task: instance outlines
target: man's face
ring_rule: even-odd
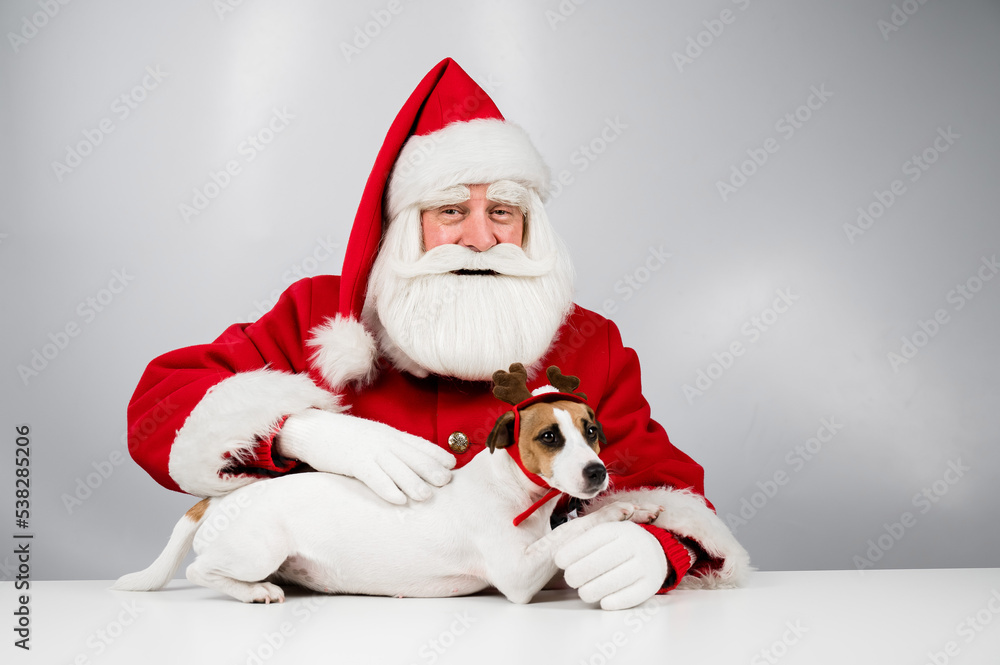
[[[457,244],[477,252],[484,252],[498,244],[507,243],[521,246],[523,237],[524,215],[520,208],[513,204],[488,198],[488,184],[468,185],[470,195],[467,200],[441,206],[421,212],[421,224],[425,251],[442,245]]]
[[[473,381],[488,381],[496,370],[517,361],[529,365],[544,357],[572,304],[572,268],[567,251],[550,226],[538,194],[517,181],[502,178],[489,184],[455,185],[428,192],[419,206],[407,206],[389,223],[369,280],[364,315],[366,325],[378,334],[381,348],[397,368],[419,377],[433,374]]]

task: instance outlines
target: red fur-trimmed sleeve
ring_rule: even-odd
[[[608,374],[596,403],[595,410],[608,442],[600,454],[608,469],[611,484],[608,492],[588,504],[586,511],[591,512],[612,501],[664,506],[654,525],[674,538],[696,544],[697,561],[683,566],[687,576],[678,576],[675,585],[711,587],[735,586],[741,583],[750,567],[748,554],[735,538],[704,495],[704,473],[701,466],[673,445],[663,427],[651,418],[651,408],[642,393],[640,364],[636,353],[623,345],[618,329],[613,323],[604,319]],[[650,530],[662,545],[672,568],[684,562],[672,539]],[[580,385],[586,391],[590,386]]]
[[[338,397],[321,386],[320,374],[310,372],[307,337],[311,328],[324,320],[324,313],[336,313],[338,279],[331,276],[298,281],[284,293],[272,310],[253,323],[232,325],[212,343],[178,349],[154,359],[145,370],[128,406],[130,455],[156,480],[167,488],[201,496],[224,494],[259,477],[285,472],[292,466],[275,456],[270,443],[284,417],[312,408],[340,410]]]
[[[640,524],[639,526],[655,537],[663,549],[668,565],[668,576],[658,593],[663,594],[677,587],[680,582],[692,567],[697,555],[683,543],[674,534],[653,525]]]

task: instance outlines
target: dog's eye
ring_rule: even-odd
[[[598,436],[598,431],[595,425],[591,425],[587,428],[586,432],[588,440],[592,441],[597,440]]]
[[[554,449],[562,446],[565,442],[564,438],[558,430],[554,428],[550,428],[538,434],[537,441],[543,445]]]

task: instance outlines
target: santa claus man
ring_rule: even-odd
[[[572,268],[566,249],[550,225],[543,203],[549,185],[547,167],[523,130],[505,120],[484,91],[454,62],[446,58],[423,79],[396,118],[378,156],[352,229],[342,275],[309,277],[290,286],[272,310],[252,324],[234,324],[212,343],[175,350],[154,360],[145,371],[128,407],[130,454],[163,486],[198,496],[217,496],[260,479],[304,469],[354,476],[393,504],[425,500],[483,448],[493,422],[508,406],[491,395],[491,374],[517,361],[529,368],[529,388],[546,383],[538,370],[557,364],[566,375],[577,375],[608,440],[600,455],[608,468],[612,489],[587,505],[560,504],[555,515],[594,510],[609,501],[629,498],[666,507],[654,524],[610,523],[596,527],[555,553],[567,581],[586,600],[609,610],[631,607],[675,587],[737,586],[749,568],[748,556],[703,496],[703,469],[671,443],[641,394],[639,362],[613,323],[572,303]]]

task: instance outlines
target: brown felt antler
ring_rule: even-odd
[[[531,393],[527,386],[527,372],[521,363],[514,363],[509,366],[509,371],[497,370],[492,376],[494,384],[493,394],[499,399],[511,405],[515,405],[531,397]]]
[[[580,384],[580,379],[575,376],[564,376],[558,366],[551,366],[546,370],[546,375],[549,380],[550,384],[560,392],[565,393],[576,394],[586,399],[586,395],[582,393],[574,393]]]

